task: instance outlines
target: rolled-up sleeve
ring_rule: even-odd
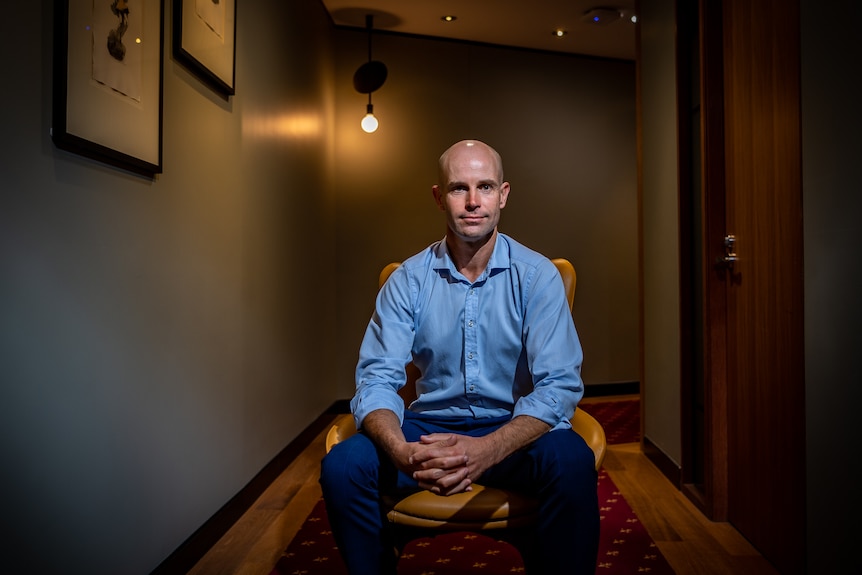
[[[533,380],[533,390],[519,399],[515,406],[513,416],[528,415],[546,422],[553,428],[568,428],[575,409],[584,393],[584,388],[580,373],[583,360],[583,352],[565,294],[565,289],[553,262],[539,268],[527,289],[523,334],[529,370]]]
[[[363,420],[370,412],[380,409],[387,409],[394,412],[403,423],[404,403],[398,391],[406,382],[405,366],[411,359],[411,351],[414,335],[414,328],[410,298],[411,293],[407,274],[403,267],[398,267],[377,295],[374,313],[367,327],[360,349],[356,372],[356,390],[350,405],[357,428],[361,428]]]

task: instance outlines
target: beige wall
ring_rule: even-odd
[[[567,257],[579,273],[574,315],[585,350],[584,378],[587,384],[638,380],[637,313],[637,238],[634,64],[450,42],[374,34],[373,57],[387,63],[389,80],[372,97],[381,128],[369,136],[358,128],[368,98],[352,89],[352,73],[367,59],[367,34],[343,29],[336,32],[336,158],[339,337],[337,347],[340,395],[351,396],[356,354],[373,306],[379,269],[386,263],[403,259],[444,236],[445,224],[430,195],[439,154],[453,142],[463,138],[481,138],[500,150],[512,189],[499,229],[551,257]]]
[[[166,15],[164,86],[164,173],[151,182],[56,149],[50,141],[52,0],[10,3],[0,24],[0,59],[5,76],[0,113],[4,146],[0,161],[0,479],[3,571],[13,573],[148,573],[229,500],[334,400],[331,348],[335,327],[333,272],[330,263],[334,260],[331,126],[334,114],[329,20],[318,0],[238,4],[236,96],[225,103],[170,57],[170,11]]]
[[[640,4],[641,43],[640,47],[642,127],[642,191],[643,313],[643,391],[644,435],[678,465],[681,461],[680,422],[680,307],[678,183],[677,173],[675,33],[675,0],[657,0]]]

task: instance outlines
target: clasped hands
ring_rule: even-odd
[[[421,436],[419,441],[407,443],[406,455],[404,460],[403,470],[411,474],[422,488],[441,495],[450,495],[471,490],[472,482],[480,477],[486,470],[497,462],[494,457],[495,447],[492,439],[488,437],[474,437],[450,433],[435,433]]]

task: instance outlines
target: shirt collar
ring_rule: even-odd
[[[511,264],[509,244],[508,237],[503,234],[498,232],[496,242],[487,266],[485,270],[474,283],[478,283],[486,279],[495,272],[501,270],[510,268]],[[452,277],[467,279],[456,269],[449,253],[445,237],[434,248],[434,257],[433,268],[442,275],[446,274]]]

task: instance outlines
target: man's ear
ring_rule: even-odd
[[[500,188],[500,209],[505,208],[510,190],[510,186],[509,182],[503,182]]]
[[[438,207],[441,211],[445,211],[442,201],[442,197],[441,197],[439,185],[432,185],[432,194],[436,203]]]

